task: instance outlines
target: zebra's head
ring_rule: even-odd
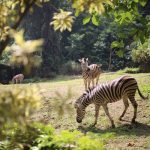
[[[88,65],[88,58],[81,58],[83,59],[78,59],[78,60],[81,64],[82,69],[87,69]]]
[[[76,117],[76,121],[79,123],[81,123],[85,115],[85,107],[82,103],[85,98],[87,97],[87,93],[83,93],[83,95],[81,96],[75,101],[74,106],[76,110],[77,116]]]

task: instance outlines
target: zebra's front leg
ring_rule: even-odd
[[[95,121],[93,125],[94,127],[97,123],[97,122],[99,114],[100,105],[95,104]]]
[[[86,79],[84,80],[85,90],[87,90],[87,80]]]
[[[95,86],[94,83],[94,79],[92,79],[92,86],[94,87]]]
[[[112,118],[109,113],[108,107],[107,104],[105,105],[103,105],[104,110],[109,119],[110,119],[112,129],[113,128],[115,128],[114,120]]]
[[[88,88],[90,88],[91,79],[88,79]]]

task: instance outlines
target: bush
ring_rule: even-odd
[[[102,150],[104,149],[103,144],[103,142],[97,137],[92,136],[88,135],[85,135],[79,131],[76,130],[72,132],[67,130],[62,130],[60,134],[56,134],[56,132],[53,136],[49,135],[41,135],[40,138],[37,139],[38,144],[37,147],[41,150],[45,149],[49,150],[52,149],[63,150],[61,149],[68,150],[87,150]]]
[[[11,125],[8,124],[3,127],[1,131],[0,144],[0,150],[3,149],[10,150],[14,149],[18,150],[17,149],[21,150],[28,149],[38,144],[36,141],[40,136],[45,135],[53,136],[54,129],[49,125],[46,126],[42,124],[38,123],[30,123],[32,124],[20,127],[20,125],[19,124],[15,124]],[[43,138],[44,140],[44,137]]]
[[[81,74],[81,66],[77,63],[74,61],[69,61],[63,65],[60,71],[61,74],[70,75],[74,75]]]
[[[137,49],[133,49],[132,52],[132,57],[134,61],[140,63],[141,70],[143,70],[145,72],[150,72],[150,66],[149,68],[150,62],[150,39],[148,39],[145,43],[140,45]]]
[[[40,107],[41,103],[41,95],[39,94],[39,90],[36,86],[24,88],[19,88],[18,86],[14,86],[13,89],[9,89],[4,91],[2,90],[0,93],[0,125],[6,123],[10,123],[19,122],[22,126],[22,124],[26,124],[27,120],[27,119],[34,111]]]
[[[116,72],[120,74],[125,73],[129,73],[133,74],[136,73],[140,73],[141,72],[140,68],[130,68],[126,67],[125,69],[117,71],[119,72]]]
[[[0,139],[0,149],[6,150],[19,149],[19,150],[28,149],[35,150],[33,149],[42,150],[52,150],[54,149],[61,150],[102,150],[104,149],[103,142],[100,138],[91,134],[84,135],[84,134],[79,131],[76,130],[72,132],[67,130],[64,130],[59,133],[55,132],[54,128],[53,127],[49,125],[45,125],[37,123],[35,125],[35,123],[27,126],[23,128],[20,127],[19,124],[12,126],[9,125],[4,127],[1,131],[2,131],[2,133]]]

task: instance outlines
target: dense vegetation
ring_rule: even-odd
[[[73,11],[71,4],[66,1],[52,1],[44,3],[42,7],[36,6],[38,5],[33,6],[33,13],[27,12],[22,20],[19,25],[19,29],[25,29],[25,40],[30,40],[42,38],[44,39],[42,50],[38,55],[42,58],[43,62],[40,68],[33,71],[31,74],[43,77],[52,77],[59,73],[60,74],[65,73],[67,75],[68,71],[65,72],[66,66],[72,67],[71,61],[77,62],[80,57],[89,57],[90,63],[101,63],[104,70],[112,70],[112,71],[120,69],[127,67],[138,67],[140,66],[142,70],[148,71],[149,62],[143,63],[145,55],[150,52],[147,44],[143,44],[149,39],[150,4],[149,0],[146,4],[146,0],[132,1],[131,2],[127,0],[123,3],[114,0],[114,4],[121,10],[117,9],[106,8],[105,7],[106,11],[104,15],[99,15],[96,13],[88,14],[88,12],[81,13],[76,7],[76,3],[72,6],[76,8],[76,9],[78,17],[74,20],[74,23],[72,28],[72,32],[65,31],[64,33],[54,32],[53,27],[48,24],[52,21],[53,13],[58,11],[59,7],[69,11]],[[134,55],[135,53],[131,51],[136,50],[140,46],[145,45],[143,51],[144,51],[143,56],[141,61],[137,60],[138,55]],[[4,52],[0,62],[8,62],[9,53]],[[76,72],[80,72],[80,70],[72,72],[72,74],[76,74]]]

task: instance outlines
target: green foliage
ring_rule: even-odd
[[[84,25],[90,22],[91,18],[91,16],[86,16],[83,20],[83,25]]]
[[[4,126],[4,127],[1,131],[0,145],[0,149],[7,150],[15,149],[19,149],[23,150],[25,147],[31,149],[36,149],[40,150],[47,149],[55,149],[62,150],[60,149],[68,150],[66,149],[83,150],[87,149],[90,150],[94,150],[92,149],[99,150],[103,150],[104,148],[102,140],[97,137],[90,134],[85,135],[79,131],[76,130],[72,132],[67,130],[60,131],[62,132],[60,133],[56,133],[53,127],[49,125],[45,125],[37,123],[36,123],[28,125],[23,128],[22,128],[18,125],[20,124],[10,125]]]
[[[98,150],[102,150],[104,149],[103,142],[97,138],[89,135],[84,135],[84,134],[80,132],[75,130],[76,131],[71,132],[66,130],[62,131],[61,132],[59,135],[57,134],[54,135],[53,139],[49,139],[51,137],[50,134],[48,139],[48,136],[45,140],[45,138],[39,138],[38,141],[38,147],[41,149],[45,148],[50,149],[61,149],[68,150],[66,149],[82,150],[86,150],[84,149],[90,150],[94,150],[92,149]]]
[[[20,18],[24,12],[34,4],[41,5],[41,4],[46,2],[50,0],[34,0],[36,1],[30,0],[27,1],[21,0],[22,1],[18,0],[4,0],[0,2],[0,41],[6,40],[7,37],[9,33],[9,29],[13,28],[14,29],[16,28],[16,24],[19,22]],[[32,7],[31,9],[28,9],[32,11]]]
[[[63,11],[61,8],[59,13],[54,13],[53,20],[50,24],[50,25],[54,25],[54,30],[56,30],[60,29],[61,33],[62,32],[67,29],[67,30],[71,31],[72,29],[73,18],[75,17],[71,16],[72,12]]]
[[[24,32],[22,30],[18,32],[12,31],[11,30],[11,35],[12,35],[15,41],[15,43],[9,47],[10,50],[12,54],[10,61],[11,64],[20,65],[24,65],[26,67],[26,71],[29,72],[31,68],[35,66],[39,66],[39,65],[41,62],[41,57],[40,57],[37,55],[35,55],[35,51],[37,53],[38,49],[39,51],[42,44],[43,44],[43,40],[40,39],[38,40],[25,41],[23,36]]]
[[[124,68],[127,63],[128,65],[131,61],[130,48],[128,44],[131,39],[129,39],[128,35],[131,35],[130,30],[134,30],[128,26],[124,26],[121,28],[119,28],[118,24],[113,21],[113,19],[111,21],[110,17],[108,20],[106,17],[99,17],[98,20],[100,20],[100,24],[97,28],[91,24],[87,24],[86,27],[82,27],[79,23],[80,20],[82,20],[82,16],[75,24],[77,31],[73,32],[68,37],[64,39],[66,43],[65,49],[64,56],[67,60],[77,60],[82,57],[87,57],[92,61],[88,63],[99,63],[103,64],[102,68],[107,70],[109,63],[109,59],[111,51],[112,51],[112,62],[113,70],[118,70],[116,69]],[[121,35],[118,33],[122,33],[124,36],[124,38],[121,38]],[[109,16],[111,17],[113,18],[113,16]]]
[[[8,64],[10,60],[11,54],[10,52],[6,50],[6,51],[3,52],[2,56],[0,56],[0,63],[4,64]]]
[[[102,142],[98,139],[92,139],[87,136],[83,136],[85,137],[81,137],[81,140],[80,138],[78,144],[79,148],[76,149],[79,150],[86,150],[84,149],[90,150],[94,150],[92,149],[99,150],[104,150],[104,147]]]
[[[146,63],[150,63],[150,39],[148,39],[144,44],[140,44],[138,48],[137,49],[133,49],[132,52],[132,57],[135,62],[141,62],[139,63],[145,62]]]
[[[92,23],[97,26],[99,25],[99,18],[95,15],[93,15],[92,18]]]
[[[103,1],[96,0],[92,1],[88,0],[77,0],[79,1],[74,0],[72,5],[73,9],[74,7],[76,11],[76,15],[80,15],[78,14],[85,12],[91,14],[95,13],[100,14],[101,14],[105,11],[105,7],[109,6],[113,7],[113,3],[109,0],[101,0]]]
[[[123,48],[124,46],[124,45],[123,41],[119,42],[117,41],[113,41],[111,44],[111,48]]]
[[[123,58],[124,54],[123,50],[120,50],[116,52],[117,56],[120,56],[118,57]]]
[[[38,92],[38,90],[36,87],[20,88],[16,86],[14,86],[14,88],[10,90],[5,90],[7,91],[2,90],[0,93],[0,115],[1,113],[0,119],[0,123],[9,123],[18,122],[21,124],[26,124],[27,120],[27,119],[31,113],[33,113],[40,105],[41,96],[40,95]]]
[[[74,61],[69,61],[63,65],[60,70],[61,74],[74,75],[80,74],[81,72],[81,65],[80,67],[79,63],[77,63]]]
[[[43,135],[49,135],[53,136],[54,129],[49,125],[45,125],[38,123],[30,123],[30,125],[21,126],[18,124],[8,124],[4,126],[1,130],[1,136],[0,141],[1,139],[0,145],[0,149],[3,149],[5,146],[5,149],[9,150],[13,149],[17,149],[21,150],[25,148],[30,148],[35,145],[37,145],[36,139],[40,138]]]
[[[124,73],[132,73],[130,74],[140,73],[141,72],[140,68],[130,68],[126,67],[125,69],[117,71],[117,73],[121,74]]]

